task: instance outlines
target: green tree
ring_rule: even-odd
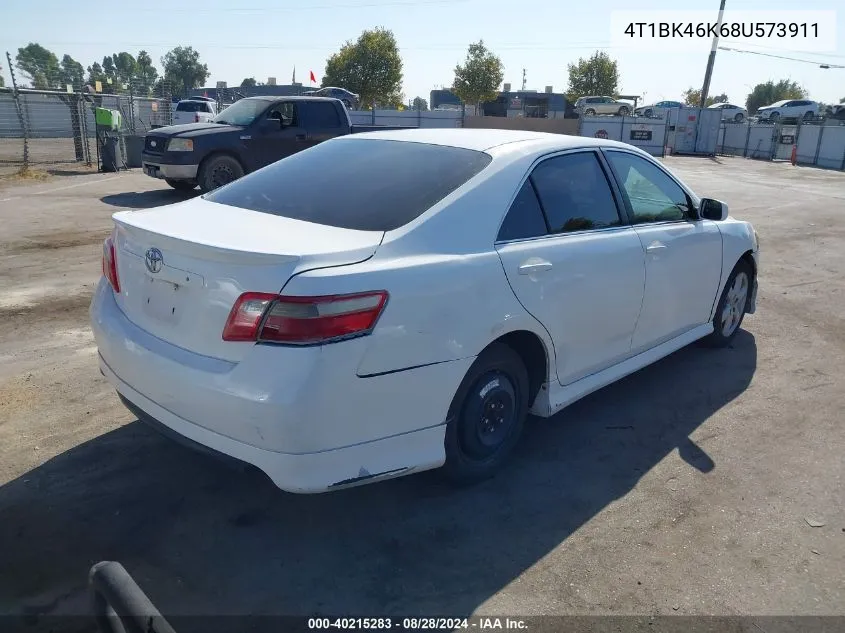
[[[56,88],[60,75],[60,68],[57,56],[51,51],[36,43],[30,43],[26,46],[18,49],[16,57],[16,66],[30,81],[33,88],[39,89]]]
[[[113,58],[110,56],[104,56],[102,66],[103,72],[106,79],[106,83],[115,88],[117,87],[117,70],[115,66]]]
[[[685,104],[694,107],[699,107],[701,100],[701,90],[690,87],[681,94]],[[709,95],[706,100],[704,106],[705,107],[718,103],[726,103],[729,101],[728,96],[724,93],[717,95]]]
[[[412,104],[412,108],[415,110],[426,111],[429,109],[427,100],[423,98],[418,96],[413,99]]]
[[[201,86],[206,80],[210,74],[207,64],[201,63],[199,59],[199,52],[190,47],[179,46],[167,52],[161,59],[165,79],[171,83],[179,96],[188,96],[191,90]]]
[[[151,58],[146,50],[141,50],[136,60],[136,75],[139,86],[139,90],[146,94],[150,94],[154,85],[158,77],[158,71],[154,66]]]
[[[87,71],[88,72],[87,83],[92,86],[94,86],[98,80],[103,84],[105,84],[105,74],[100,64],[95,61],[92,65],[88,66]]]
[[[84,79],[84,69],[81,63],[75,60],[70,55],[65,54],[62,59],[60,65],[60,70],[59,87],[62,88],[69,84],[73,86],[75,90],[80,90]]]
[[[503,79],[503,68],[501,60],[484,45],[483,40],[469,45],[467,55],[463,64],[455,67],[455,75],[452,90],[464,103],[476,105],[496,99],[498,89]]]
[[[240,85],[242,87],[255,87],[257,84],[257,80],[253,77],[249,77],[243,79]]]
[[[805,89],[796,82],[788,79],[783,79],[776,82],[770,81],[756,85],[746,99],[746,107],[749,114],[754,114],[759,108],[773,103],[778,101],[792,99],[802,99],[807,97],[807,93]]]
[[[137,63],[134,57],[126,51],[112,54],[112,61],[115,68],[115,76],[119,85],[129,84],[135,77],[137,72]]]
[[[606,52],[598,51],[588,58],[581,58],[575,63],[568,64],[569,83],[567,91],[568,98],[573,101],[582,96],[615,96],[618,90],[619,78],[617,63]]]
[[[360,95],[361,104],[368,107],[375,102],[382,105],[397,106],[404,100],[401,91],[403,65],[395,38],[391,31],[381,28],[365,30],[355,42],[347,41],[338,52],[328,58],[322,82],[322,87],[331,86],[342,87]]]

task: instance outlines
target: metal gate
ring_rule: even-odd
[[[771,159],[774,153],[774,136],[776,132],[776,126],[771,124],[755,124],[749,126],[749,131],[747,147],[747,157],[752,158],[756,158]]]
[[[663,156],[666,136],[666,121],[641,117],[597,116],[585,116],[580,119],[580,127],[579,134],[583,136],[613,140],[633,145],[655,156]]]
[[[716,153],[716,148],[721,122],[722,114],[721,110],[715,109],[703,108],[698,111],[697,132],[695,150],[696,154],[713,155]]]

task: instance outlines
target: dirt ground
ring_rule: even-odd
[[[106,559],[121,561],[164,612],[190,614],[495,614],[845,615],[845,426],[845,174],[741,159],[669,158],[666,162],[700,194],[728,201],[735,216],[755,222],[763,251],[758,308],[730,349],[715,351],[692,346],[583,400],[551,419],[533,421],[510,467],[493,480],[469,489],[451,490],[433,472],[317,497],[280,493],[259,473],[237,471],[171,443],[132,418],[98,371],[86,311],[100,268],[101,245],[115,210],[168,204],[181,196],[138,173],[83,175],[2,188],[0,201],[0,614],[25,614],[36,626],[41,615],[87,613],[86,574],[92,563]]]

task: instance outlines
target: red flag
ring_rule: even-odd
[[[314,71],[310,71],[310,80],[312,83],[316,83],[316,78],[313,72]]]

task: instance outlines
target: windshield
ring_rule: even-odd
[[[242,99],[229,106],[212,120],[216,123],[244,126],[250,125],[266,108],[269,103],[262,99]]]
[[[786,104],[788,100],[782,100],[784,101],[779,101],[764,107],[769,108],[776,107],[780,107]]]

